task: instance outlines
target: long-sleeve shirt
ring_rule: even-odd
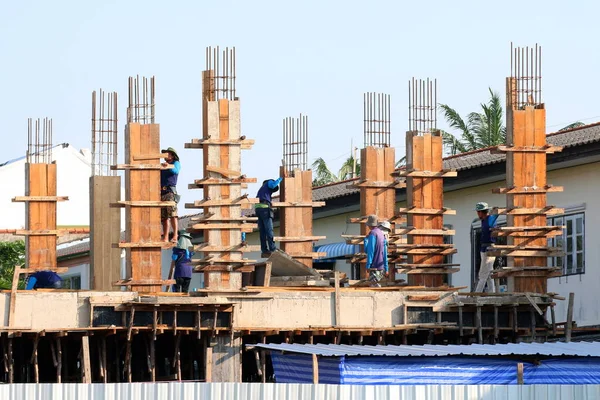
[[[176,186],[177,182],[177,178],[181,168],[180,162],[176,160],[172,164],[173,168],[161,170],[161,187],[169,187]]]
[[[388,271],[388,259],[387,255],[388,243],[383,232],[377,227],[372,229],[370,233],[364,238],[364,247],[367,257],[366,269],[374,269]]]
[[[280,177],[274,180],[272,179],[264,181],[262,185],[257,194],[257,198],[261,201],[257,204],[255,204],[255,208],[269,208],[271,203],[271,196],[274,191],[275,187],[276,189],[282,180],[282,178]]]
[[[486,252],[488,246],[495,243],[495,238],[491,236],[491,230],[489,229],[496,227],[496,223],[498,215],[488,215],[483,219],[481,221],[480,250],[482,252]]]

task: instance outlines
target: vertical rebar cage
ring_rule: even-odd
[[[155,77],[148,78],[142,77],[141,83],[139,76],[134,77],[129,77],[129,87],[128,91],[129,103],[127,110],[127,123],[154,124],[155,118]]]
[[[409,94],[409,107],[408,128],[409,132],[416,132],[421,135],[433,132],[437,130],[437,81],[428,78],[424,80],[412,78],[409,82],[408,92]]]
[[[28,118],[28,144],[26,157],[27,163],[52,163],[52,137],[53,133],[52,124],[52,119],[46,118],[40,120],[39,118],[34,121],[32,118]]]
[[[208,89],[210,98],[216,100],[223,99],[236,100],[236,58],[235,47],[231,48],[227,47],[221,52],[219,47],[214,48],[210,46],[206,48],[206,71],[212,71],[211,78],[211,82]]]
[[[92,174],[95,176],[107,176],[116,175],[116,171],[111,170],[111,165],[117,165],[118,141],[117,137],[118,131],[118,115],[117,92],[106,93],[101,88],[99,91],[99,100],[95,90],[92,94],[92,131]]]
[[[283,157],[284,167],[287,173],[292,174],[294,170],[298,169],[303,171],[307,170],[308,150],[308,117],[301,114],[298,118],[288,117],[283,120]]]
[[[513,108],[518,109],[524,109],[525,106],[532,106],[537,107],[542,105],[542,82],[541,78],[542,58],[542,48],[537,43],[534,48],[524,47],[514,47],[511,42],[511,77],[514,82],[512,86],[509,101]]]
[[[374,93],[369,92],[364,94],[363,102],[364,118],[364,147],[389,147],[391,142],[390,104],[390,94]]]

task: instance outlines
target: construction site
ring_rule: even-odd
[[[155,77],[130,77],[124,135],[118,133],[117,120],[122,111],[116,93],[94,92],[92,96],[92,135],[93,175],[89,179],[90,229],[59,229],[56,224],[57,203],[70,200],[57,192],[56,164],[52,162],[52,120],[29,120],[25,194],[12,200],[25,203],[26,227],[2,232],[26,237],[26,263],[15,268],[12,290],[0,293],[0,382],[18,383],[202,381],[207,382],[273,382],[271,355],[252,344],[440,345],[453,344],[491,344],[569,340],[573,332],[572,300],[548,291],[548,279],[560,275],[560,268],[547,261],[563,250],[549,245],[549,238],[562,234],[563,226],[548,226],[547,217],[565,212],[547,202],[547,194],[564,190],[547,181],[547,155],[561,152],[562,147],[547,143],[546,110],[541,91],[541,48],[511,48],[511,75],[506,78],[506,143],[492,150],[506,156],[506,186],[493,189],[503,207],[492,208],[491,213],[506,216],[506,225],[495,229],[493,235],[505,240],[492,246],[490,254],[507,259],[506,265],[494,271],[493,279],[506,281],[507,292],[475,293],[465,286],[451,286],[449,276],[471,266],[448,262],[456,247],[446,239],[457,233],[445,225],[445,217],[457,213],[444,205],[444,182],[457,178],[457,170],[444,168],[442,135],[437,126],[437,80],[412,78],[407,87],[410,111],[406,127],[406,166],[396,169],[397,154],[391,143],[392,130],[390,122],[391,96],[379,93],[364,93],[364,143],[360,153],[361,176],[347,185],[360,193],[360,216],[346,222],[360,226],[360,234],[345,234],[340,239],[361,249],[348,262],[360,265],[360,280],[339,271],[319,269],[315,260],[328,255],[315,250],[313,244],[326,238],[313,231],[313,209],[327,204],[313,199],[313,173],[308,167],[308,121],[305,116],[284,119],[282,132],[269,132],[270,137],[282,137],[280,194],[271,202],[279,220],[278,250],[263,259],[248,256],[262,249],[245,241],[243,234],[258,231],[254,207],[259,201],[246,191],[249,185],[268,177],[247,177],[242,167],[243,153],[251,151],[256,140],[245,136],[240,121],[243,102],[236,91],[236,49],[206,48],[206,67],[202,74],[202,132],[184,144],[178,142],[181,157],[202,155],[203,172],[187,187],[197,193],[197,200],[178,207],[198,211],[187,229],[202,241],[194,245],[193,272],[203,276],[204,287],[188,293],[172,293],[169,288],[176,280],[162,273],[161,254],[175,245],[162,239],[161,208],[177,206],[173,201],[161,201],[160,178],[163,158],[160,126],[155,117]],[[64,272],[57,264],[57,237],[68,234],[90,233],[91,290],[46,289],[17,290],[19,279],[38,270]],[[391,223],[387,255],[391,274],[377,288],[370,285],[363,246],[370,214]],[[555,319],[555,305],[568,301],[571,312],[566,322]],[[398,207],[397,192],[406,190],[406,206]],[[125,252],[126,277],[121,274],[121,251]],[[116,162],[122,151],[125,163]]]

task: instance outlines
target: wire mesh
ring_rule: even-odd
[[[128,92],[129,98],[129,105],[127,111],[127,123],[153,124],[155,120],[155,77],[148,78],[142,77],[141,83],[139,75],[135,77],[129,77],[129,88]]]
[[[364,114],[364,147],[389,147],[391,142],[390,103],[391,96],[387,94],[369,92],[364,94],[363,102]]]
[[[437,129],[437,81],[428,78],[424,80],[412,78],[409,82],[408,86],[409,100],[409,123],[408,130],[411,132],[417,132],[421,134],[431,133]]]
[[[116,171],[112,171],[110,167],[117,164],[117,156],[118,148],[117,144],[118,122],[118,117],[117,92],[105,93],[101,88],[99,91],[99,99],[97,99],[97,92],[93,90],[92,97],[92,171],[94,176],[107,176],[116,175]]]
[[[283,120],[283,145],[284,167],[287,173],[292,173],[295,169],[307,170],[308,150],[308,117],[300,114],[299,118],[288,117]]]
[[[36,118],[35,122],[32,118],[28,118],[28,145],[26,157],[27,163],[52,163],[52,138],[53,134],[52,125],[52,119],[45,118],[42,120]]]
[[[218,46],[214,48],[210,46],[206,48],[206,71],[212,71],[210,84],[208,89],[210,98],[216,100],[223,99],[236,100],[236,74],[235,70],[236,64],[235,47],[231,48],[227,47],[221,52]]]
[[[516,109],[524,109],[525,106],[540,106],[542,103],[542,82],[541,78],[542,58],[542,48],[537,43],[534,48],[524,47],[514,47],[511,42],[511,76],[513,83],[510,88],[509,105]]]

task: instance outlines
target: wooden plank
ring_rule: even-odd
[[[186,203],[186,208],[196,208],[213,207],[234,206],[246,204],[250,205],[258,203],[258,199],[252,198],[242,197],[231,199],[228,198],[217,200],[202,200],[196,201],[189,206]]]
[[[195,222],[212,222],[217,221],[230,222],[234,221],[239,222],[254,222],[259,219],[256,217],[227,217],[211,215],[206,215],[208,216],[194,217],[190,218],[190,221]]]
[[[524,383],[524,365],[522,362],[518,362],[520,363],[517,363],[517,384],[519,385],[523,385]]]
[[[188,231],[199,230],[215,230],[219,229],[224,230],[228,230],[232,229],[252,232],[256,225],[256,224],[232,223],[202,223],[200,224],[194,224],[190,227],[188,227]]]
[[[176,206],[178,204],[173,201],[147,200],[125,200],[123,201],[119,201],[115,203],[110,204],[111,207],[124,207],[128,206],[137,207],[152,207],[159,208],[172,206]]]
[[[526,187],[528,186],[514,187],[505,187],[495,188],[491,191],[496,194],[538,194],[556,192],[562,192],[564,188],[560,186],[547,185],[543,187],[534,186]]]
[[[134,155],[133,158],[134,161],[140,161],[155,160],[159,160],[168,156],[168,153],[158,153],[154,154],[148,154]]]
[[[201,148],[206,145],[225,146],[240,146],[250,148],[256,141],[252,139],[241,139],[243,138],[235,139],[203,139],[192,139],[191,143],[186,143],[186,148]]]
[[[506,146],[500,145],[490,151],[493,154],[501,154],[507,152],[537,153],[551,154],[554,153],[563,151],[563,146],[543,145],[545,146]]]
[[[166,249],[174,247],[175,243],[160,241],[158,242],[148,242],[132,243],[120,242],[115,244],[114,247],[119,248],[159,248]]]
[[[56,268],[56,246],[57,242],[56,231],[56,201],[47,202],[35,201],[26,203],[26,221],[25,232],[30,232],[26,236],[26,268],[33,270],[52,270]],[[56,164],[34,164],[26,163],[25,167],[26,175],[26,184],[25,197],[56,197]],[[42,232],[44,231],[53,232],[53,234],[36,234],[33,232]]]
[[[295,202],[285,202],[281,201],[283,202],[273,202],[272,205],[273,208],[292,207],[307,207],[311,208],[316,207],[321,207],[325,206],[325,202],[301,202],[303,201]]]
[[[230,179],[214,178],[211,177],[195,180],[194,181],[194,185],[198,187],[202,187],[206,185],[233,185],[249,183],[256,183],[258,178],[247,178],[247,177],[235,179]]]
[[[394,173],[393,176],[408,177],[433,178],[457,177],[458,173],[454,170],[433,171],[417,170],[410,171],[406,170],[404,171],[399,171]]]
[[[490,214],[507,215],[557,215],[564,214],[564,209],[553,206],[547,206],[540,208],[523,208],[517,207],[501,208],[495,207],[490,210]]]
[[[165,170],[174,168],[174,164],[168,164],[165,166],[159,163],[160,164],[119,164],[111,166],[111,170]],[[134,159],[137,157],[133,154],[132,157]]]
[[[318,357],[315,353],[312,356],[312,370],[313,384],[318,384],[319,382],[319,374]]]
[[[339,327],[341,323],[341,318],[340,295],[340,276],[339,271],[336,270],[334,273],[334,286],[335,294],[334,292],[335,312],[335,327]]]
[[[58,202],[67,201],[69,200],[68,196],[18,196],[13,198],[12,197],[12,202]]]
[[[89,336],[85,335],[82,338],[83,368],[83,383],[91,384],[92,382],[91,366],[90,357],[89,340]]]
[[[460,264],[442,263],[438,264],[414,263],[410,264],[404,263],[400,263],[402,264],[397,264],[397,267],[416,268],[436,268],[449,267],[460,266]]]
[[[238,244],[240,245],[222,246],[213,246],[207,243],[200,245],[194,246],[194,251],[211,252],[256,252],[261,250],[259,245],[245,245]]]
[[[366,188],[386,188],[401,189],[407,187],[405,182],[395,182],[384,181],[380,182],[376,181],[359,181],[359,182],[346,186],[347,189]]]
[[[281,242],[312,242],[326,239],[326,236],[314,236],[292,237],[284,237],[276,236],[278,237],[274,237],[274,241]]]
[[[402,273],[410,275],[411,274],[452,274],[460,271],[460,269],[458,268],[416,268],[408,269],[410,268],[398,269],[397,267],[396,272],[398,273]]]
[[[411,215],[411,214],[434,215],[456,215],[456,210],[445,208],[440,209],[422,208],[415,207],[413,208],[400,208],[398,211],[399,214],[407,214]]]
[[[15,266],[12,282],[10,294],[10,301],[8,321],[8,326],[13,328],[14,324],[16,304],[16,293],[18,286],[21,268],[21,266]]]
[[[213,172],[229,178],[234,177],[238,177],[242,176],[241,172],[236,170],[232,170],[224,167],[211,166],[210,165],[206,167],[207,172]]]
[[[212,375],[213,353],[213,348],[209,346],[205,346],[205,382],[210,383],[208,382],[212,382]]]
[[[114,247],[120,240],[121,216],[121,210],[108,206],[112,203],[119,201],[121,197],[121,176],[91,176],[89,182],[90,187],[89,196],[90,218],[90,287],[94,290],[108,291],[115,290],[112,282],[121,278],[121,251]]]
[[[565,325],[565,342],[568,342],[567,343],[571,341],[571,337],[573,325],[573,317],[574,299],[575,293],[571,292],[570,291],[569,296],[567,314],[567,321]]]
[[[154,279],[140,279],[136,280],[134,279],[123,279],[125,280],[120,280],[112,283],[115,286],[141,286],[139,287],[148,286],[158,286],[175,284],[175,279],[170,280]],[[145,292],[148,292],[148,290],[141,290]],[[138,290],[140,289],[135,289]]]

